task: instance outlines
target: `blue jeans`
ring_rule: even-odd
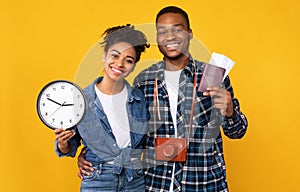
[[[81,187],[81,192],[141,192],[145,191],[145,184],[143,171],[142,169],[136,170],[135,169],[135,174],[132,180],[129,182],[124,171],[122,171],[120,175],[114,173],[113,165],[107,164],[99,164],[101,165],[93,166],[94,170],[94,172],[90,172],[91,175],[89,176],[84,175],[84,179],[82,180]]]

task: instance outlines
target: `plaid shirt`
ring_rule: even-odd
[[[175,162],[175,177],[173,181],[173,187],[174,191],[228,191],[224,158],[223,153],[222,139],[220,129],[222,125],[224,134],[231,139],[242,138],[246,131],[247,126],[247,122],[246,118],[240,110],[238,101],[234,96],[230,81],[227,76],[221,86],[231,92],[234,109],[234,116],[230,118],[223,117],[219,110],[213,107],[213,101],[212,97],[203,96],[201,92],[196,93],[194,110],[193,125],[191,131],[189,132],[194,80],[194,75],[196,70],[197,91],[205,63],[195,61],[190,57],[189,63],[183,70],[180,75],[178,95],[177,114],[177,131],[178,137],[187,138],[190,132],[189,147],[187,151],[187,158],[185,162],[159,161],[155,160],[154,142],[157,137],[173,138],[175,135],[175,131],[169,105],[169,100],[164,75],[165,65],[165,61],[161,61],[142,71],[135,79],[134,85],[144,93],[151,118],[149,122],[149,130],[145,148],[144,158],[146,169],[145,173],[146,191],[153,191],[168,192],[171,184],[173,166]],[[153,104],[155,86],[157,90],[156,105]],[[156,115],[156,119],[154,123],[154,115]],[[156,126],[156,131],[153,130]]]

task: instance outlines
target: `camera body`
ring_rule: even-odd
[[[183,162],[186,161],[187,145],[187,143],[186,138],[156,138],[155,141],[155,148],[156,160],[169,161]]]

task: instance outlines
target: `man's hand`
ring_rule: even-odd
[[[228,117],[232,117],[234,114],[232,99],[230,92],[223,88],[219,87],[209,87],[206,92],[203,93],[204,96],[212,96],[214,99],[215,107],[219,109],[220,109],[222,115]]]
[[[83,179],[83,175],[88,175],[89,177],[90,173],[88,171],[94,172],[93,171],[95,170],[92,167],[92,163],[89,162],[85,160],[86,151],[87,150],[83,148],[81,151],[80,155],[79,153],[77,164],[79,169],[78,177],[82,180]]]

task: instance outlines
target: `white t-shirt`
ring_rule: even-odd
[[[171,114],[174,126],[175,132],[175,137],[177,137],[177,125],[176,121],[177,121],[176,117],[177,109],[178,97],[179,81],[180,75],[182,70],[174,71],[166,71],[165,69],[165,79],[168,93],[170,105]]]
[[[177,125],[176,120],[177,122],[176,115],[177,111],[178,97],[179,81],[180,75],[182,70],[174,71],[166,71],[165,69],[165,79],[167,87],[167,89],[169,97],[171,114],[175,131],[175,138],[177,138]],[[173,165],[172,177],[169,191],[172,192],[173,192],[173,186],[175,167],[175,162]]]
[[[112,95],[108,95],[103,93],[95,86],[95,90],[98,97],[103,107],[103,109],[108,119],[108,121],[111,127],[113,134],[114,135],[118,145],[120,148],[124,148],[130,145],[131,144],[130,135],[130,130],[128,116],[126,105],[127,100],[128,96],[128,91],[125,85],[123,89],[120,93]]]

